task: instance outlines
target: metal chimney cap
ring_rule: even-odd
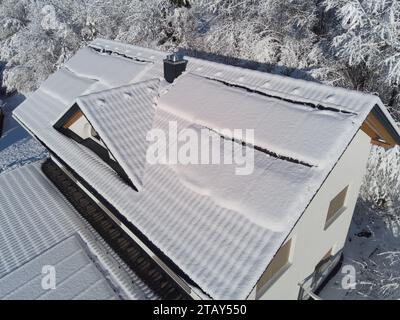
[[[174,53],[167,55],[167,60],[172,62],[176,62],[182,60],[182,59],[177,53]]]
[[[171,83],[178,77],[186,70],[186,66],[188,61],[184,59],[183,58],[182,56],[177,54],[178,53],[172,53],[174,54],[167,55],[166,59],[162,60],[164,61],[164,77],[167,82]]]

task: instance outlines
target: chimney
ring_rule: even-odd
[[[185,71],[186,67],[188,61],[179,56],[175,53],[168,55],[166,59],[162,60],[164,61],[164,77],[167,82],[171,83]]]

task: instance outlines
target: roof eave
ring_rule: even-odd
[[[394,119],[390,116],[389,112],[382,108],[383,107],[384,107],[382,103],[378,104],[376,104],[371,111],[376,118],[381,122],[388,131],[395,141],[396,141],[397,145],[400,145],[400,131]]]

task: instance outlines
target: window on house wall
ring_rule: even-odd
[[[67,129],[69,128],[80,119],[83,115],[81,111],[77,111],[63,124],[63,128]]]
[[[348,186],[347,186],[331,200],[328,210],[325,227],[326,228],[339,216],[341,215],[346,208],[346,201],[348,189]]]
[[[318,263],[316,264],[312,279],[311,278],[310,287],[314,290],[318,289],[328,274],[329,270],[330,266],[331,268],[332,250],[334,249],[330,248],[324,255]]]
[[[283,274],[290,265],[290,257],[292,245],[292,240],[290,239],[280,248],[276,254],[266,270],[260,279],[257,284],[256,291],[257,298],[261,296],[273,282],[279,278],[279,276]]]
[[[332,247],[322,258],[316,266],[315,268],[315,272],[318,273],[322,273],[325,269],[328,263],[332,256]]]

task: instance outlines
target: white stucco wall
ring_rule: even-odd
[[[68,128],[83,139],[89,138],[93,137],[91,135],[91,126],[87,120],[84,116],[82,116]]]
[[[370,138],[360,130],[355,137],[309,206],[300,220],[292,231],[288,239],[292,238],[291,265],[268,288],[260,299],[297,299],[300,288],[298,284],[313,272],[315,267],[325,254],[332,248],[332,255],[344,247],[360,187],[365,171],[370,149]],[[346,209],[325,231],[325,225],[327,213],[330,202],[342,189],[349,185],[346,201]],[[255,289],[249,298],[255,298]]]

